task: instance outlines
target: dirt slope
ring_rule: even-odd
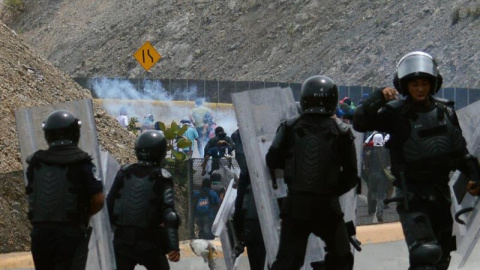
[[[33,107],[79,99],[91,98],[89,91],[80,87],[68,76],[58,70],[50,63],[42,58],[0,21],[0,160],[0,253],[25,250],[29,248],[29,228],[26,216],[27,209],[21,160],[15,125],[15,110],[27,107]],[[99,106],[95,106],[95,118],[100,145],[111,153],[121,163],[133,162],[134,158],[133,151],[125,151],[133,148],[135,137],[126,131],[117,124],[116,120],[108,116]]]

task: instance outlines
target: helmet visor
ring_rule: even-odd
[[[421,52],[414,52],[404,56],[399,62],[397,66],[397,70],[398,78],[401,79],[409,75],[417,73],[423,73],[428,74],[434,77],[438,77],[438,70],[436,64],[431,56],[425,53]]]

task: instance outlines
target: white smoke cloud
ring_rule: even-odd
[[[211,108],[214,119],[218,126],[222,126],[229,137],[237,128],[237,123],[233,106],[210,103],[203,97],[198,97],[198,88],[194,85],[184,88],[173,89],[171,92],[167,91],[160,81],[146,80],[138,84],[143,88],[138,89],[136,85],[129,80],[123,79],[97,78],[90,81],[93,93],[99,100],[102,106],[108,113],[114,117],[118,116],[122,107],[126,109],[128,117],[137,117],[141,123],[146,115],[151,114],[154,116],[154,121],[161,121],[168,125],[173,121],[179,123],[182,118],[190,115],[192,107],[194,109],[194,100],[198,98],[202,99],[207,107]]]

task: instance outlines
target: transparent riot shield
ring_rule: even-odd
[[[468,178],[457,170],[452,176],[450,181],[450,185],[452,193],[452,209],[453,215],[457,218],[454,222],[454,233],[456,237],[457,245],[457,252],[461,260],[452,262],[459,265],[452,265],[462,269],[473,269],[477,267],[480,260],[477,253],[480,253],[480,245],[478,241],[480,234],[480,208],[479,197],[474,197],[467,193],[465,188]],[[463,108],[457,112],[458,119],[470,153],[478,158],[480,155],[480,119],[478,116],[480,113],[480,100]],[[476,252],[477,256],[474,255]]]
[[[281,121],[294,116],[299,113],[290,88],[275,88],[253,90],[231,94],[244,149],[247,159],[252,186],[267,254],[267,261],[269,265],[273,264],[278,249],[280,232],[279,206],[278,199],[286,196],[286,187],[280,170],[276,170],[278,189],[273,190],[270,173],[265,164],[265,156]],[[317,237],[310,235],[304,265],[301,269],[312,269],[310,263],[323,261],[324,253],[324,243]],[[345,213],[345,221],[355,221],[356,194],[351,190],[341,198],[342,206]]]
[[[233,188],[234,179],[232,179],[228,187],[222,203],[213,223],[212,231],[215,236],[219,237],[222,245],[222,249],[224,257],[226,268],[229,269],[235,270],[236,268],[235,262],[237,258],[234,255],[234,246],[236,241],[234,238],[236,237],[232,225],[233,225],[231,219],[233,215],[236,196],[237,196],[237,190]]]
[[[81,133],[79,147],[86,152],[90,154],[96,167],[99,172],[103,172],[98,143],[97,138],[97,133],[94,119],[92,99],[85,99],[76,101],[56,104],[48,106],[31,108],[20,109],[15,112],[16,125],[22,159],[25,172],[27,165],[25,159],[39,149],[47,149],[48,146],[44,138],[42,127],[42,123],[52,111],[61,109],[70,111],[76,115],[82,122]],[[114,268],[114,256],[107,210],[105,206],[101,211],[91,218],[90,225],[93,229],[91,233],[86,269],[100,270],[109,270]],[[81,254],[84,256],[88,254]]]

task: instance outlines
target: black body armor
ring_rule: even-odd
[[[306,121],[300,118],[296,117],[287,121],[286,126],[286,130],[288,138],[287,143],[288,148],[285,163],[285,179],[289,186],[289,189],[298,192],[306,192],[320,194],[334,194],[338,189],[339,182],[340,164],[337,144],[339,133],[338,128],[334,120],[327,118],[323,121],[316,122]]]
[[[428,112],[416,112],[409,117],[410,135],[403,144],[402,148],[403,156],[406,168],[407,181],[415,181],[423,179],[428,180],[438,179],[439,175],[448,175],[449,171],[455,169],[455,159],[463,155],[466,145],[459,127],[454,121],[453,111],[446,105],[436,101],[434,109]]]
[[[160,208],[162,203],[160,195],[154,192],[153,186],[158,178],[158,174],[157,170],[144,177],[139,177],[132,173],[128,173],[129,165],[122,167],[122,170],[127,171],[123,188],[118,191],[119,195],[116,200],[113,212],[115,224],[119,226],[131,226],[143,228],[149,228],[157,226],[160,224],[161,220]]]
[[[32,182],[33,191],[28,194],[29,210],[29,217],[32,223],[49,222],[74,222],[78,212],[78,192],[76,187],[69,181],[67,176],[69,171],[69,166],[60,166],[43,163],[39,163],[34,170],[34,178]]]
[[[81,184],[85,177],[81,172],[84,162],[91,162],[91,159],[87,153],[75,146],[63,146],[61,147],[52,147],[47,150],[39,150],[26,159],[29,166],[27,173],[28,184],[26,188],[26,192],[28,196],[29,210],[28,217],[32,223],[43,223],[47,222],[83,224],[87,221],[87,209],[88,205],[85,184]]]
[[[453,124],[449,118],[443,115],[443,110],[437,107],[437,108],[429,112],[423,113],[417,113],[418,117],[415,121],[410,119],[411,136],[404,144],[403,150],[406,162],[416,162],[428,159],[446,157],[453,153],[461,153],[465,146],[463,143],[461,131],[455,126]]]

